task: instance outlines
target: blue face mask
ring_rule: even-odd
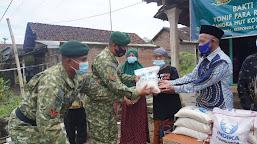
[[[135,63],[136,60],[137,62],[137,57],[127,57],[128,64],[129,63]]]
[[[164,60],[154,60],[153,64],[160,67],[160,68],[164,66],[166,63]]]
[[[76,61],[72,59],[72,60],[78,64],[79,64],[79,70],[77,70],[71,66],[75,71],[77,74],[77,75],[81,75],[85,74],[88,70],[88,66],[89,68],[88,63],[88,62],[79,63]]]
[[[120,49],[116,50],[115,48],[115,52],[118,57],[122,57],[126,52],[126,48],[124,51],[120,46],[117,47]]]
[[[199,50],[201,53],[202,54],[208,54],[211,50],[213,47],[214,46],[209,47],[210,42],[211,44],[212,39],[205,44],[201,46],[198,46]]]

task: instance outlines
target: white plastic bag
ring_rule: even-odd
[[[153,67],[148,67],[140,69],[135,70],[134,72],[136,76],[140,76],[140,80],[136,83],[136,89],[138,90],[142,88],[147,84],[147,89],[153,88],[154,91],[158,93],[160,92],[160,89],[158,87],[158,79],[157,74],[159,71],[160,67],[158,66],[151,66]]]
[[[209,135],[201,132],[198,132],[194,130],[188,129],[190,128],[180,127],[176,127],[176,129],[171,133],[178,134],[189,136],[198,139],[196,140],[200,140],[203,141],[207,139],[208,136]]]
[[[211,142],[210,144],[225,144],[229,143],[242,144],[248,144],[247,140],[248,140],[250,129],[254,122],[255,116],[256,118],[256,113],[251,111],[245,110],[229,109],[225,109],[223,110],[219,108],[214,108],[213,111],[213,131],[212,135]]]
[[[196,120],[188,118],[179,118],[174,124],[175,126],[180,127],[185,127],[190,129],[193,130],[204,133],[208,133],[211,132],[211,124],[208,124],[202,123]]]
[[[184,118],[190,118],[198,121],[204,123],[208,124],[212,122],[212,112],[209,110],[202,108],[194,106],[188,106],[181,108],[175,115],[175,117]]]

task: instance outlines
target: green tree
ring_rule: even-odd
[[[9,98],[11,93],[10,90],[10,80],[4,81],[4,80],[1,76],[0,78],[0,100],[3,101],[4,97],[6,99],[7,98],[8,99]]]
[[[179,55],[180,72],[180,75],[181,77],[188,73],[190,73],[195,67],[196,59],[194,54],[187,52],[180,52]]]
[[[187,52],[179,52],[179,60],[180,70],[179,75],[180,73],[180,77],[183,77],[184,75],[189,73],[195,68],[196,58],[194,54]],[[171,65],[171,58],[169,55],[168,64]]]

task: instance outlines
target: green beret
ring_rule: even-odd
[[[110,39],[116,44],[120,46],[125,46],[129,44],[131,40],[128,34],[122,33],[124,32],[114,31],[116,32],[112,32],[110,36]]]
[[[87,55],[89,50],[89,48],[87,44],[84,44],[79,41],[69,41],[65,43],[60,47],[59,51],[62,55],[63,56],[71,57],[76,56],[80,56]]]

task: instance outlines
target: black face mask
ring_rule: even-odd
[[[126,49],[124,50],[119,46],[118,45],[119,49],[117,51],[115,48],[116,55],[119,57],[123,57],[121,56],[125,55],[126,51]]]

